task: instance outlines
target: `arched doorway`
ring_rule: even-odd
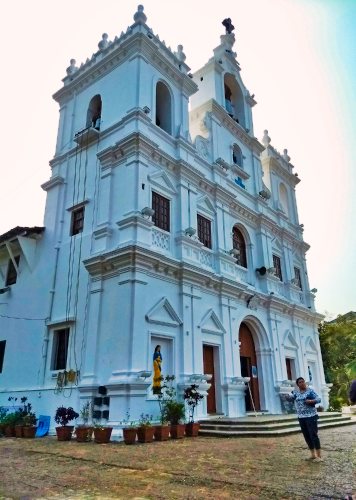
[[[242,323],[239,330],[240,353],[241,373],[241,377],[250,377],[250,386],[255,409],[260,411],[260,403],[259,388],[257,366],[257,361],[254,341],[251,332],[246,324]],[[246,411],[252,411],[253,407],[249,391],[247,390],[245,399],[246,403]]]

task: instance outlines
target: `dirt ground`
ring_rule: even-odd
[[[317,464],[303,459],[309,455],[300,434],[275,438],[214,438],[202,437],[128,446],[118,442],[102,445],[92,443],[58,442],[54,436],[32,440],[9,438],[0,438],[0,498],[25,500],[54,498],[59,499],[178,499],[322,499],[344,499],[356,489],[355,461],[356,425],[346,427],[321,430],[320,435],[325,461]]]

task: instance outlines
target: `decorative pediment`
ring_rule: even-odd
[[[273,250],[274,249],[275,249],[279,251],[280,252],[284,251],[283,250],[283,246],[279,240],[275,237],[272,241]]]
[[[299,346],[298,345],[292,333],[288,330],[285,333],[283,343],[285,349],[288,349],[297,350]]]
[[[176,190],[172,182],[166,172],[162,171],[159,171],[155,173],[148,176],[149,181],[150,181],[153,186],[157,186],[159,188],[164,192],[168,192],[172,194],[176,194]]]
[[[167,326],[176,327],[182,324],[182,321],[166,297],[163,297],[146,315],[145,317],[148,322],[151,323]]]
[[[226,331],[223,325],[216,314],[213,310],[214,309],[209,309],[205,315],[203,317],[199,325],[200,328],[202,332],[206,333],[222,335],[226,333]]]
[[[306,338],[305,347],[306,352],[313,354],[317,354],[318,350],[315,344],[315,343],[311,337]]]
[[[207,195],[200,197],[197,201],[197,207],[202,211],[211,215],[215,215],[215,210],[214,205]]]

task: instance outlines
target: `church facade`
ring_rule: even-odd
[[[57,146],[51,165],[51,178],[41,186],[47,193],[44,227],[17,227],[0,236],[0,404],[7,405],[8,396],[27,396],[37,413],[52,415],[61,404],[79,409],[85,401],[95,399],[96,416],[118,427],[128,412],[133,420],[143,413],[158,415],[158,406],[152,387],[154,347],[161,345],[163,375],[174,375],[179,396],[193,382],[205,396],[197,417],[219,414],[234,418],[258,409],[274,414],[283,413],[281,394],[290,391],[296,376],[304,376],[321,395],[324,408],[328,406],[328,389],[324,376],[317,327],[322,317],[314,309],[314,290],[310,290],[305,256],[309,247],[303,240],[303,227],[299,224],[295,193],[299,180],[286,150],[281,154],[273,146],[266,130],[261,142],[254,137],[252,109],[256,102],[243,83],[234,48],[235,38],[230,20],[223,21],[225,31],[207,64],[191,74],[181,45],[174,52],[148,27],[142,5],[138,7],[132,26],[111,42],[105,33],[95,54],[78,68],[72,59],[62,86],[54,95],[60,110]]]

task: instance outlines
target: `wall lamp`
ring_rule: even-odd
[[[260,274],[260,276],[264,276],[266,274],[267,270],[265,266],[263,266],[261,267],[256,269],[256,272]]]
[[[195,235],[196,231],[196,229],[192,227],[189,227],[185,229],[185,235],[191,237]]]
[[[155,212],[151,207],[144,207],[141,211],[141,213],[144,217],[149,218],[153,216]]]
[[[239,257],[240,255],[240,251],[238,249],[234,248],[230,250],[229,253],[231,255],[235,257]]]

